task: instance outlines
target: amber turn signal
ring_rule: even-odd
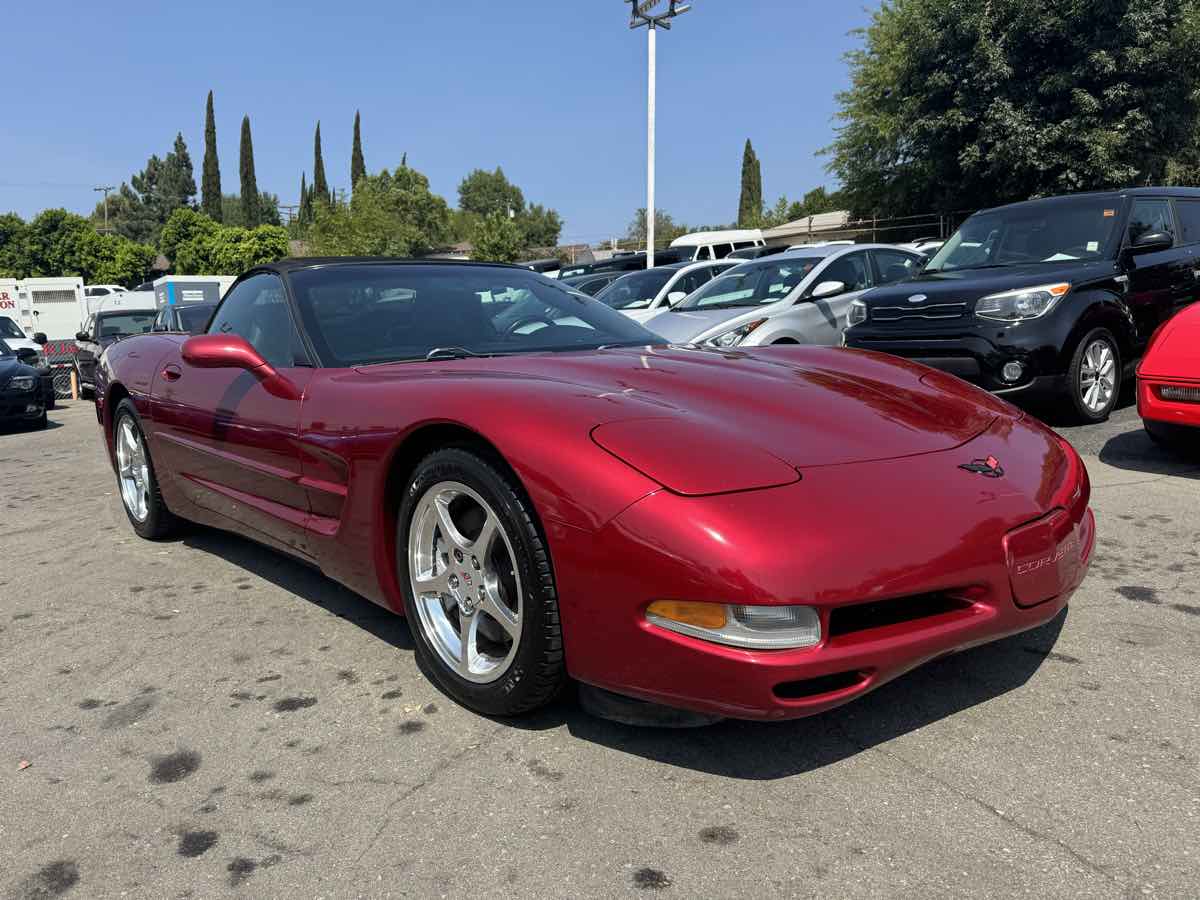
[[[688,601],[658,600],[651,603],[647,610],[648,614],[670,621],[707,629],[723,629],[727,623],[726,609],[724,604]]]

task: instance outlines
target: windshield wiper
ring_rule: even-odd
[[[487,354],[479,354],[462,347],[452,346],[447,347],[439,347],[431,349],[423,358],[427,361],[446,359],[454,359],[475,358],[485,356]]]

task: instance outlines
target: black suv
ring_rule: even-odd
[[[952,373],[1000,394],[1048,392],[1067,398],[1084,421],[1102,421],[1117,403],[1123,377],[1129,373],[1157,327],[1200,296],[1200,189],[1139,188],[1041,199],[978,212],[969,218],[914,279],[869,292],[851,306],[844,345],[903,356]]]

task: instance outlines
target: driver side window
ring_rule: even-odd
[[[266,273],[253,276],[235,286],[225,298],[209,326],[208,334],[236,334],[249,342],[270,365],[276,368],[286,368],[309,364],[301,341],[292,319],[281,279],[275,275]]]
[[[1174,237],[1175,230],[1169,202],[1165,200],[1153,200],[1139,199],[1134,203],[1128,228],[1129,243],[1133,244],[1146,235],[1157,233],[1166,233]]]
[[[817,282],[840,281],[845,285],[845,292],[851,292],[863,290],[871,286],[868,274],[867,260],[865,252],[858,252],[845,255],[833,261],[818,277]]]

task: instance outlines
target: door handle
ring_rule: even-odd
[[[173,364],[167,364],[162,371],[162,376],[168,381],[176,381],[180,379],[182,375],[181,369]]]

